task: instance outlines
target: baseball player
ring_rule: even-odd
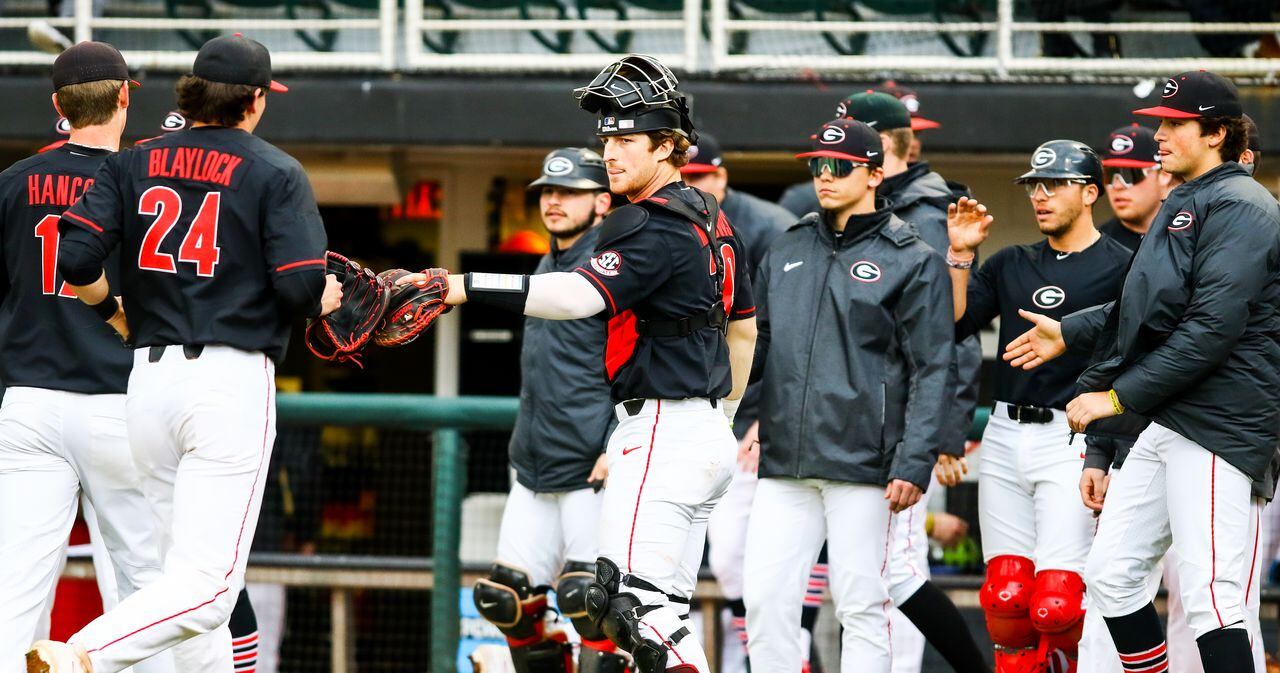
[[[898,219],[877,193],[885,151],[878,133],[865,123],[841,118],[819,128],[811,151],[796,156],[807,159],[823,213],[806,216],[773,244],[758,273],[761,312],[757,370],[763,381],[760,479],[748,526],[744,591],[752,668],[759,671],[794,671],[800,667],[799,610],[810,568],[825,538],[828,546],[832,593],[843,630],[842,670],[888,673],[891,669],[886,578],[894,516],[915,504],[928,485],[943,437],[953,339],[944,262],[909,225]]]
[[[507,632],[513,662],[518,673],[570,673],[574,670],[563,635],[544,632],[545,588],[554,584],[560,613],[571,618],[582,640],[578,670],[582,673],[623,673],[627,661],[616,653],[616,647],[586,615],[586,589],[594,579],[600,504],[599,483],[606,475],[604,449],[613,424],[608,384],[601,374],[606,335],[598,320],[553,321],[530,317],[526,319],[521,358],[521,407],[508,449],[516,477],[503,514],[496,559],[488,577],[477,582],[473,595],[480,614]],[[535,273],[568,272],[588,262],[597,245],[600,224],[611,205],[607,172],[601,156],[585,148],[564,148],[553,151],[543,160],[542,175],[528,186],[538,193],[543,223],[552,237],[552,251],[543,257]],[[519,633],[502,609],[512,586],[528,592],[522,617],[532,622],[537,638]]]
[[[127,400],[129,436],[148,500],[159,515],[165,555],[164,574],[64,642],[41,641],[28,654],[29,671],[114,673],[172,647],[178,671],[232,671],[232,644],[226,624],[240,591],[262,495],[263,478],[274,438],[274,367],[286,348],[290,316],[318,315],[335,309],[340,301],[340,284],[324,275],[325,232],[305,176],[297,161],[252,134],[265,111],[267,91],[288,91],[270,79],[270,55],[262,45],[239,35],[212,39],[199,50],[191,72],[177,84],[178,107],[194,126],[108,158],[96,175],[93,188],[62,216],[58,267],[72,290],[136,347]],[[120,245],[123,310],[102,279],[102,262]]]
[[[708,516],[730,483],[737,447],[725,418],[731,421],[748,378],[755,339],[754,302],[744,254],[713,198],[680,182],[679,172],[696,137],[685,97],[671,71],[650,56],[630,55],[606,67],[590,84],[575,91],[582,109],[595,113],[611,190],[631,203],[612,212],[600,227],[596,250],[588,262],[569,273],[552,272],[528,276],[476,273],[448,276],[447,303],[481,302],[540,318],[570,320],[603,314],[608,317],[604,362],[619,423],[609,439],[607,454],[609,482],[602,503],[596,578],[587,591],[587,614],[618,647],[631,653],[640,673],[668,670],[708,673],[705,653],[685,622],[702,555]],[[521,606],[534,599],[522,586],[512,586],[504,606],[508,623],[527,626]],[[446,271],[435,270],[405,277],[401,283],[438,280]]]
[[[1091,595],[1105,618],[1126,670],[1166,670],[1167,647],[1155,609],[1141,585],[1168,548],[1176,550],[1180,594],[1206,673],[1255,670],[1243,610],[1245,587],[1239,582],[1248,556],[1252,482],[1265,478],[1277,444],[1277,416],[1280,412],[1280,349],[1271,337],[1280,295],[1280,206],[1236,161],[1247,148],[1247,132],[1234,84],[1217,74],[1198,71],[1179,74],[1165,82],[1162,104],[1134,112],[1162,119],[1156,135],[1162,169],[1185,181],[1170,193],[1135,256],[1118,301],[1058,322],[1034,314],[1035,327],[1010,344],[1004,357],[1016,367],[1035,367],[1062,355],[1105,347],[1115,356],[1090,367],[1080,378],[1081,393],[1068,407],[1069,424],[1078,431],[1151,419],[1105,492],[1106,502],[1086,573]]]
[[[58,577],[82,492],[97,514],[91,517],[115,568],[113,598],[122,598],[160,577],[159,532],[142,490],[125,431],[125,394],[131,355],[109,327],[76,300],[57,268],[59,216],[92,185],[99,166],[117,151],[126,120],[132,83],[124,60],[114,47],[101,42],[83,42],[58,55],[53,67],[54,106],[66,121],[67,141],[21,161],[0,174],[0,271],[10,288],[0,306],[0,376],[9,387],[0,410],[0,555],[6,560],[0,566],[0,672],[24,671],[23,654],[31,647]],[[139,667],[139,671],[173,671],[172,660],[160,656]],[[111,283],[118,281],[114,260],[109,265]]]
[[[724,672],[746,670],[747,658],[746,609],[743,600],[743,566],[747,523],[756,487],[756,468],[759,454],[758,427],[760,385],[748,385],[735,418],[734,433],[739,443],[739,458],[729,490],[711,515],[708,528],[708,563],[720,586],[730,611],[732,636],[725,639],[725,656],[720,667]],[[782,207],[749,194],[729,187],[729,174],[719,142],[706,132],[700,132],[697,144],[691,148],[690,162],[680,169],[686,183],[714,197],[733,226],[745,249],[754,278],[766,251],[777,237],[794,223],[795,218]],[[802,615],[803,635],[802,652],[811,670],[816,652],[812,647],[812,632],[827,586],[827,565],[821,559],[811,573]]]
[[[1078,500],[1078,483],[1084,457],[1084,442],[1073,443],[1063,410],[1074,391],[1075,380],[1087,362],[1087,355],[1075,355],[1036,372],[1001,367],[994,385],[995,406],[983,438],[979,486],[980,519],[987,572],[979,595],[996,652],[996,669],[1002,673],[1038,671],[1050,663],[1057,670],[1073,670],[1083,615],[1084,586],[1082,574],[1094,531],[1092,515]],[[955,297],[957,338],[968,337],[1000,316],[999,344],[1007,344],[1027,328],[1026,311],[1036,310],[1057,316],[1115,299],[1130,251],[1095,229],[1091,209],[1101,194],[1104,172],[1097,155],[1087,145],[1066,139],[1043,143],[1032,156],[1031,169],[1016,180],[1025,187],[1044,242],[1007,247],[992,255],[970,281],[974,251],[985,238],[989,219],[982,207],[965,198],[949,214],[951,246],[947,254]]]
[[[1106,191],[1114,216],[1098,226],[1099,231],[1115,240],[1125,247],[1135,251],[1149,228],[1162,201],[1160,180],[1155,179],[1159,174],[1158,147],[1152,130],[1136,123],[1110,132],[1105,152],[1101,154],[1104,170]]]

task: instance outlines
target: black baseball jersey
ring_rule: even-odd
[[[0,174],[0,241],[4,277],[9,289],[0,307],[0,377],[9,387],[25,386],[89,394],[120,394],[125,393],[133,356],[110,327],[68,289],[56,267],[59,244],[58,222],[62,213],[94,183],[94,176],[111,151],[67,144],[20,161]],[[109,281],[115,282],[115,258],[106,260]]]
[[[614,401],[642,398],[665,399],[705,398],[722,399],[732,390],[728,343],[718,327],[704,327],[684,336],[640,336],[636,321],[671,321],[705,315],[721,299],[730,320],[750,318],[755,313],[748,263],[727,220],[721,212],[712,241],[698,224],[664,208],[629,204],[611,214],[601,226],[600,240],[593,258],[575,271],[585,276],[603,297],[609,322],[605,353],[605,367]],[[679,181],[659,189],[648,201],[661,206],[680,199],[700,213],[715,199]],[[716,293],[716,271],[712,245],[724,264],[724,280],[720,297]],[[643,224],[617,226],[635,216]]]
[[[1000,317],[998,353],[1002,354],[1007,343],[1032,327],[1031,323],[1018,315],[1019,308],[1058,319],[1073,312],[1112,301],[1119,295],[1131,252],[1108,236],[1102,236],[1093,245],[1078,253],[1061,253],[1050,247],[1047,240],[1028,245],[1009,246],[997,252],[971,277],[968,288],[966,312],[956,326],[957,340],[974,334],[996,317]],[[1014,368],[999,360],[996,369],[994,398],[1002,402],[1063,410],[1075,393],[1076,379],[1089,363],[1087,353],[1069,352],[1030,371]]]
[[[137,346],[219,344],[247,351],[260,351],[279,362],[287,348],[289,316],[278,303],[274,283],[284,275],[306,272],[323,273],[326,236],[308,179],[297,161],[271,144],[243,130],[208,125],[168,134],[106,160],[91,190],[63,216],[63,226],[74,226],[93,234],[97,253],[104,255],[118,244],[121,250],[121,285],[130,326]]]
[[[1113,217],[1097,227],[1101,233],[1112,238],[1123,246],[1136,253],[1136,251],[1143,238],[1143,235],[1135,232],[1122,224],[1118,219]]]

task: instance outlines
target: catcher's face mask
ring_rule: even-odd
[[[622,135],[662,129],[679,132],[695,143],[697,138],[689,113],[687,97],[676,89],[678,81],[669,69],[652,57],[640,55],[629,55],[605,68],[586,86],[574,90],[574,95],[582,109],[598,114],[597,136]]]

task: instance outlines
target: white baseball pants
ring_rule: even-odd
[[[690,599],[694,590],[704,547],[709,514],[728,488],[735,463],[737,444],[723,412],[704,399],[645,400],[641,409],[631,416],[621,403],[616,410],[620,422],[610,437],[608,446],[609,480],[604,492],[600,521],[599,554],[617,564],[621,571],[658,587],[659,591],[648,591],[628,586],[621,589],[636,596],[644,605],[661,605],[641,618],[641,634],[654,641],[664,641],[686,624],[680,617],[688,613],[688,603],[673,603],[667,594]],[[690,634],[675,644],[668,659],[669,668],[687,663],[702,673],[710,673],[705,655],[696,635]]]
[[[599,534],[600,506],[603,496],[588,488],[558,493],[536,493],[514,481],[504,509],[500,528],[496,561],[527,571],[532,585],[554,585],[566,561],[586,562],[594,566],[597,555],[597,538]]]
[[[1092,598],[1103,616],[1116,617],[1133,613],[1149,601],[1144,584],[1170,546],[1174,549],[1181,596],[1188,626],[1197,638],[1213,630],[1244,622],[1244,578],[1254,540],[1249,534],[1252,515],[1250,478],[1201,446],[1154,422],[1139,437],[1118,474],[1111,480],[1095,543],[1089,556],[1085,578]]]
[[[119,597],[124,597],[160,577],[160,543],[153,515],[143,495],[126,434],[124,395],[89,395],[27,387],[8,388],[0,412],[0,560],[0,673],[25,672],[24,655],[35,638],[64,561],[68,537],[78,509],[81,491],[95,504],[102,540],[114,563]],[[171,663],[158,660],[139,667],[139,673],[173,671]]]
[[[884,499],[884,487],[813,479],[764,478],[759,481],[748,527],[744,587],[750,660],[753,673],[793,673],[801,669],[801,611],[810,570],[826,540],[831,589],[838,620],[843,627],[841,669],[845,673],[890,673],[893,656],[888,612],[891,607],[887,586],[889,553],[893,518]]]
[[[1046,424],[1018,423],[1007,416],[1005,403],[997,402],[982,438],[979,472],[979,513],[984,561],[1005,554],[1033,559],[1037,572],[1052,569],[1083,573],[1095,530],[1092,513],[1082,502],[1079,493],[1079,481],[1083,466],[1084,436],[1079,436],[1070,444],[1065,412],[1054,410],[1054,420]]]
[[[888,574],[888,592],[893,605],[900,605],[917,592],[929,579],[929,544],[925,526],[930,495],[938,486],[933,483],[916,504],[894,517]],[[920,673],[926,641],[924,636],[906,616],[895,607],[889,613],[893,652],[892,673]]]
[[[70,640],[87,648],[96,673],[114,673],[172,647],[177,670],[207,673],[233,672],[231,640],[226,623],[240,591],[261,503],[264,480],[275,436],[274,364],[264,355],[221,346],[206,346],[198,358],[187,360],[181,347],[169,346],[159,362],[149,362],[147,347],[137,350],[128,393],[128,431],[146,496],[159,517],[164,555],[164,574],[91,623]]]

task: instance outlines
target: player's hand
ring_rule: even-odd
[[[957,485],[968,472],[967,458],[963,457],[956,457],[940,453],[934,472],[939,483],[948,487]]]
[[[753,474],[758,472],[760,446],[758,437],[759,427],[759,422],[757,421],[752,424],[739,442],[739,447],[737,460],[739,466],[742,470]]]
[[[1102,511],[1106,493],[1109,486],[1110,475],[1099,468],[1085,468],[1082,473],[1079,486],[1082,499],[1085,506],[1096,512]]]
[[[968,523],[963,519],[955,515],[945,512],[937,512],[932,514],[933,518],[933,524],[930,537],[946,548],[954,545],[967,536],[968,532]]]
[[[445,303],[450,306],[455,306],[466,302],[465,283],[463,275],[450,273],[447,277],[448,289],[445,298]],[[402,277],[394,283],[398,287],[410,283],[424,283],[430,278],[424,273],[412,273]]]
[[[588,477],[587,481],[594,491],[598,492],[605,487],[609,471],[608,469],[607,454],[602,453],[597,459]]]
[[[1062,335],[1060,322],[1043,315],[1020,309],[1018,315],[1033,323],[1034,327],[1008,343],[1002,357],[1013,367],[1029,370],[1057,357],[1066,351],[1066,345]]]
[[[904,480],[894,479],[888,485],[885,492],[884,499],[889,501],[890,512],[898,513],[907,509],[917,503],[922,495],[921,489],[913,483]]]
[[[947,213],[947,227],[951,250],[958,255],[965,256],[972,254],[988,237],[993,218],[987,211],[986,207],[973,198],[961,197],[957,202],[949,205]]]
[[[335,274],[327,274],[325,287],[321,299],[321,316],[327,315],[340,308],[342,297],[342,284],[338,280]]]
[[[1068,403],[1066,408],[1069,427],[1073,432],[1084,433],[1088,424],[1096,420],[1111,417],[1117,414],[1108,392],[1092,392],[1079,395]]]
[[[116,312],[107,322],[117,333],[125,344],[132,344],[131,334],[121,297],[117,296],[118,308]]]

